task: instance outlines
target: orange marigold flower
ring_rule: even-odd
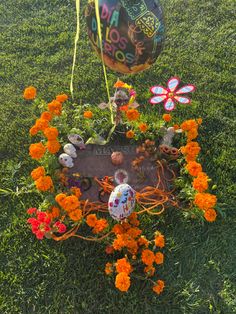
[[[217,200],[216,196],[209,193],[197,193],[195,196],[194,202],[200,209],[205,210],[213,208],[216,204]]]
[[[186,166],[186,168],[188,171],[190,175],[196,177],[201,171],[202,173],[202,168],[201,164],[200,164],[195,161],[190,161]]]
[[[49,121],[51,121],[52,117],[52,114],[50,112],[46,111],[41,114],[41,119]]]
[[[126,137],[129,138],[134,138],[135,134],[132,130],[130,130],[126,132]]]
[[[155,240],[155,245],[158,247],[163,248],[165,245],[165,239],[163,235],[159,233],[158,232],[157,237],[156,235],[154,242]]]
[[[190,131],[192,129],[197,129],[198,127],[198,125],[195,120],[188,120],[184,121],[181,125],[181,129],[185,131]]]
[[[61,205],[63,208],[65,210],[69,212],[74,210],[78,208],[80,204],[77,197],[73,195],[69,196],[66,196],[63,200],[61,204]]]
[[[135,121],[139,119],[140,115],[140,114],[137,109],[130,109],[126,111],[126,116],[129,121]]]
[[[113,271],[113,267],[112,263],[108,263],[110,262],[106,263],[105,270],[106,275],[110,275]]]
[[[108,245],[105,250],[106,254],[113,254],[114,253],[114,249],[113,246],[109,245]]]
[[[116,288],[123,292],[129,291],[128,290],[130,286],[130,278],[126,273],[120,272],[122,273],[117,274],[116,278],[115,283]]]
[[[198,134],[198,132],[196,128],[195,128],[191,129],[191,130],[187,132],[187,141],[189,142],[196,138],[197,138]]]
[[[163,116],[162,117],[165,122],[170,122],[172,120],[172,116],[169,114],[163,114]]]
[[[155,255],[155,263],[159,265],[159,264],[163,264],[164,260],[164,256],[163,253],[159,252],[158,251]]]
[[[45,146],[41,143],[34,143],[36,144],[31,144],[29,148],[29,152],[30,156],[34,159],[38,159],[42,158],[44,154],[46,151],[46,150]]]
[[[51,210],[51,216],[53,219],[59,217],[60,215],[60,211],[58,207],[53,206]]]
[[[123,272],[127,274],[128,276],[132,271],[133,270],[131,265],[127,260],[126,258],[121,258],[123,259],[118,259],[116,263],[116,269],[117,273],[119,273]]]
[[[95,224],[95,225],[92,231],[95,235],[96,234],[103,232],[108,226],[108,223],[106,219],[99,219]]]
[[[56,100],[62,103],[66,101],[67,99],[68,101],[68,95],[64,94],[60,94],[62,95],[57,95],[56,98]]]
[[[46,191],[52,188],[53,187],[53,183],[51,177],[49,176],[43,176],[41,177],[35,181],[36,188],[40,191]]]
[[[209,179],[207,175],[203,172],[199,172],[198,176],[193,180],[192,185],[195,190],[199,192],[203,192],[208,189],[208,179]]]
[[[198,143],[196,142],[188,142],[186,146],[182,147],[181,148],[181,152],[186,155],[188,156],[186,158],[187,162],[192,161],[194,161],[199,153],[201,149]]]
[[[69,214],[68,214],[71,219],[71,220],[76,221],[77,221],[81,220],[82,216],[82,210],[80,209],[76,209],[74,210],[69,212]]]
[[[124,233],[124,230],[122,226],[123,225],[117,224],[113,227],[112,232],[116,234],[116,235]]]
[[[37,119],[35,123],[35,125],[38,129],[43,131],[48,127],[49,123],[49,121],[47,120],[45,120],[41,118],[39,119]]]
[[[57,128],[53,127],[49,127],[45,129],[44,132],[45,137],[49,140],[55,140],[58,136],[59,133]]]
[[[217,215],[215,210],[213,209],[207,209],[204,214],[205,219],[209,222],[214,222],[216,219]]]
[[[97,218],[95,214],[89,214],[86,219],[86,221],[87,225],[91,227],[95,227],[96,221],[97,223]]]
[[[114,250],[120,251],[124,246],[124,242],[122,238],[122,236],[121,238],[119,234],[116,239],[114,241],[112,247],[113,245]]]
[[[142,255],[141,256],[142,262],[146,265],[152,265],[154,263],[155,257],[154,253],[150,250],[148,249],[146,249],[142,251]]]
[[[45,176],[45,170],[43,166],[39,166],[41,167],[36,168],[31,172],[31,176],[34,181],[38,180],[40,177]]]
[[[30,87],[25,88],[23,95],[24,99],[29,100],[35,99],[37,92],[36,88],[32,86],[28,86]]]
[[[160,280],[158,280],[156,285],[153,286],[153,291],[159,295],[163,290],[165,286],[164,281]]]
[[[46,146],[48,150],[51,154],[55,154],[60,150],[61,146],[59,142],[57,141],[59,140],[51,140],[47,142],[46,145]]]
[[[199,118],[195,121],[197,121],[198,125],[201,125],[203,120],[201,119],[203,118]]]
[[[143,246],[148,247],[149,246],[149,242],[146,238],[145,236],[141,236],[138,240],[138,244],[139,246]]]
[[[57,100],[53,100],[52,102],[48,104],[48,110],[53,114],[58,116],[61,115],[62,108],[62,104],[58,101]]]
[[[57,195],[56,195],[55,199],[57,203],[58,203],[61,207],[63,203],[66,198],[66,194],[61,193]]]
[[[85,111],[83,115],[84,117],[85,118],[90,119],[94,116],[93,115],[92,111]]]
[[[135,226],[139,226],[140,223],[138,219],[137,218],[138,216],[136,212],[135,212],[131,213],[131,214],[128,218],[129,221],[131,225]]]
[[[151,277],[155,274],[155,269],[156,271],[155,267],[151,266],[153,265],[149,265],[144,268],[144,272],[147,273],[148,276]]]
[[[147,131],[148,127],[149,126],[145,123],[140,123],[142,124],[138,124],[140,125],[138,126],[141,132],[145,133]]]
[[[38,134],[36,133],[38,133],[40,129],[35,125],[33,126],[32,126],[29,132],[31,136],[34,136]]]
[[[82,195],[80,188],[75,187],[71,187],[73,188],[70,188],[71,192],[79,199]]]
[[[128,235],[135,239],[136,238],[140,236],[142,232],[142,230],[136,227],[131,227],[133,228],[130,228],[127,232]]]

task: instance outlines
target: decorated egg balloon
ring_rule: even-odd
[[[121,73],[130,74],[136,73],[144,70],[148,68],[154,63],[161,52],[164,40],[164,21],[162,9],[159,0],[99,0],[99,11],[101,27],[104,63],[113,70]],[[89,38],[93,47],[100,57],[101,53],[100,43],[98,35],[98,23],[96,18],[95,1],[90,0],[85,13],[86,17]]]
[[[108,202],[108,206],[109,212],[112,218],[116,220],[120,221],[124,219],[130,215],[133,211],[135,206],[135,193],[134,189],[127,184],[121,184],[117,186],[114,189],[111,194]]]

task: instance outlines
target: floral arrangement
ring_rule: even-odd
[[[141,227],[140,216],[149,214],[153,218],[162,214],[167,207],[182,208],[186,216],[203,219],[209,222],[215,221],[217,214],[215,209],[217,201],[216,196],[210,192],[214,187],[197,159],[201,149],[196,139],[202,123],[202,118],[184,121],[178,125],[173,122],[174,118],[170,113],[165,113],[158,121],[158,127],[148,122],[148,117],[141,111],[142,107],[136,102],[137,94],[133,87],[119,80],[114,85],[116,90],[115,94],[108,104],[103,103],[95,107],[87,104],[74,109],[72,113],[68,109],[68,96],[64,94],[58,96],[48,104],[37,99],[35,105],[41,110],[41,114],[29,131],[32,138],[37,140],[29,146],[29,156],[38,162],[38,166],[31,171],[31,178],[36,190],[42,195],[43,202],[26,210],[30,217],[28,223],[37,239],[41,240],[45,238],[60,241],[73,237],[89,241],[104,242],[106,255],[116,259],[105,264],[105,273],[109,276],[115,276],[115,287],[123,292],[128,291],[134,277],[150,281],[153,291],[158,294],[162,292],[165,286],[164,280],[156,277],[156,271],[164,262],[165,237],[158,229],[149,240]],[[136,151],[137,156],[132,161],[131,165],[132,171],[139,172],[146,159],[150,158],[157,168],[157,186],[146,186],[141,191],[128,190],[115,192],[119,186],[114,177],[110,177],[105,174],[103,178],[92,178],[99,188],[102,196],[106,195],[111,196],[107,202],[92,201],[83,197],[84,184],[89,186],[89,180],[85,180],[78,186],[75,180],[71,183],[68,173],[74,164],[73,158],[76,158],[78,149],[85,149],[89,143],[104,144],[119,133],[127,143],[138,143]],[[188,104],[191,100],[179,95],[195,90],[194,85],[187,85],[175,92],[180,81],[177,77],[168,81],[168,88],[157,86],[151,87],[151,92],[156,95],[150,100],[153,105],[165,100],[165,109],[169,111],[175,109],[175,102]],[[35,88],[31,86],[25,89],[23,96],[26,101],[35,100],[37,92]],[[125,204],[127,212],[122,212],[122,218],[115,215],[115,209],[125,194]],[[113,154],[112,161],[118,165],[123,162],[124,156],[120,154]],[[178,148],[173,146],[174,136],[180,145]],[[105,140],[105,132],[109,132],[108,141]],[[90,136],[86,143],[82,138],[86,136]],[[172,177],[164,177],[167,170]],[[64,152],[58,157],[64,145]],[[104,127],[101,131],[101,120]],[[71,127],[69,121],[74,121]],[[70,138],[72,143],[67,143]]]

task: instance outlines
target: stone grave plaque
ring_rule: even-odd
[[[92,179],[95,177],[101,179],[106,176],[114,177],[115,172],[119,169],[126,171],[128,175],[128,184],[135,189],[134,190],[138,191],[147,186],[157,186],[157,168],[156,163],[148,159],[144,160],[140,167],[141,172],[135,171],[132,167],[132,161],[137,157],[136,150],[137,146],[131,145],[107,145],[103,146],[97,145],[87,145],[85,150],[77,150],[77,158],[74,159],[74,167],[70,169],[68,175],[72,176],[77,173],[82,177],[90,177],[92,182],[91,188],[83,193],[82,199],[88,199],[91,201],[98,201],[99,185]],[[118,166],[113,165],[111,161],[111,154],[116,151],[124,153],[124,162]]]

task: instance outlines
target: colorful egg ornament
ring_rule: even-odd
[[[111,216],[113,218],[118,221],[120,221],[126,218],[133,212],[135,205],[135,193],[134,189],[127,184],[121,184],[117,186],[116,186],[114,190],[112,192],[109,198],[108,205],[108,209]]]

